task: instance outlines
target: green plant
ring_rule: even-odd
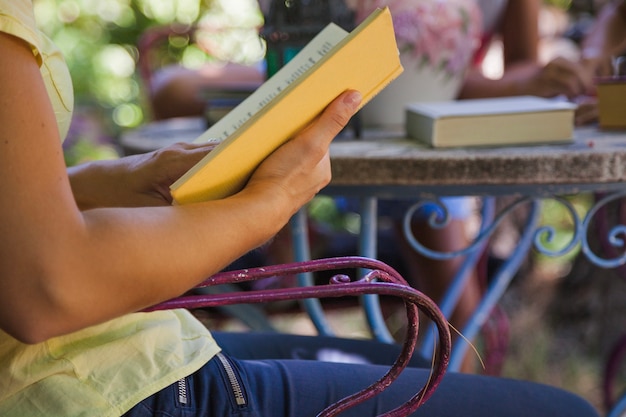
[[[74,120],[80,126],[70,131],[77,137],[68,137],[66,148],[66,157],[68,164],[99,157],[112,157],[107,139],[114,138],[124,129],[136,127],[145,122],[148,114],[142,83],[137,70],[138,49],[137,44],[141,35],[150,27],[174,24],[183,25],[192,25],[204,19],[210,27],[230,25],[240,21],[256,25],[262,22],[255,0],[34,0],[35,14],[39,27],[48,35],[64,54],[73,80],[77,111]],[[181,62],[186,65],[198,65],[215,58],[203,51],[187,37],[169,37],[161,52],[163,62]],[[102,129],[99,133],[84,131],[85,114],[78,109],[89,108],[89,119],[99,121],[99,126],[91,125],[91,129]],[[239,48],[237,42],[230,41],[229,48],[234,49]],[[256,20],[242,17],[252,15]]]

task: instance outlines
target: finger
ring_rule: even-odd
[[[583,94],[591,88],[592,84],[592,78],[581,64],[562,58],[557,58],[552,62],[556,71],[556,79],[561,81],[564,86],[566,86],[568,95],[571,97],[578,95]]]
[[[303,131],[304,136],[308,137],[310,135],[323,141],[327,146],[333,138],[338,135],[347,124],[358,108],[362,99],[361,95],[358,91],[350,90],[343,93],[330,103],[317,119]]]
[[[554,81],[557,86],[560,93],[564,94],[571,99],[579,95],[584,94],[585,90],[579,79],[574,75],[570,73],[563,75]]]
[[[553,88],[559,88],[558,93],[565,93],[564,89],[568,83],[563,79],[569,76],[570,70],[566,61],[561,58],[556,58],[545,65],[542,71],[542,77],[547,85]]]
[[[317,169],[320,174],[320,178],[317,189],[315,190],[315,194],[319,193],[320,190],[330,183],[332,177],[331,172],[331,166],[330,153],[331,152],[327,151],[322,159],[318,162]]]
[[[215,148],[220,142],[218,139],[211,140],[205,141],[199,143],[191,142],[177,142],[173,144],[168,146],[169,147],[185,150],[192,151],[197,151],[201,152],[203,151],[207,152]]]
[[[599,115],[597,104],[596,102],[585,102],[580,104],[576,110],[575,115],[575,125],[579,126],[597,122]]]

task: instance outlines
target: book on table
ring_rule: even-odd
[[[343,92],[351,89],[360,91],[363,97],[361,107],[365,104],[403,71],[399,58],[391,16],[388,7],[375,11],[355,29],[349,33],[332,22],[316,36],[290,61],[241,103],[208,129],[194,141],[198,143],[214,139],[220,143],[198,163],[170,186],[175,205],[227,197],[241,190],[257,166],[278,147],[315,119],[330,102]]]
[[[598,104],[599,128],[607,130],[621,130],[626,129],[626,76],[615,76],[613,77],[603,77],[598,79],[596,83],[597,91]]]
[[[435,147],[494,146],[571,142],[573,138],[575,104],[554,99],[548,99],[532,96],[514,96],[510,97],[479,99],[468,99],[455,101],[410,103],[406,105],[406,134],[411,138]]]

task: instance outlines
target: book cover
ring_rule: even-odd
[[[170,187],[176,205],[222,198],[233,194],[242,189],[254,169],[279,146],[312,121],[336,96],[349,89],[359,90],[363,97],[362,106],[400,74],[403,70],[399,58],[391,16],[388,8],[376,10],[352,32],[348,32],[336,25],[331,23],[319,34],[294,58],[238,106],[222,118],[198,138],[196,142],[214,139],[223,141]]]
[[[429,102],[411,103],[406,106],[406,133],[411,138],[435,147],[492,146],[514,145],[540,143],[565,142],[571,141],[573,137],[575,104],[532,96],[515,96],[510,97],[479,99],[471,99],[443,102]]]
[[[626,76],[620,76],[616,77],[611,77],[601,78],[597,80],[597,89],[599,120],[599,125],[601,129],[612,130],[617,130],[626,129]]]

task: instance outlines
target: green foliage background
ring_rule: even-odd
[[[39,26],[63,52],[71,72],[75,90],[76,108],[75,119],[79,119],[71,133],[78,137],[68,137],[68,163],[76,163],[83,159],[79,154],[86,154],[88,159],[98,158],[99,152],[94,153],[84,141],[96,143],[95,148],[99,149],[123,129],[135,127],[149,119],[150,115],[144,97],[144,88],[137,69],[138,55],[137,45],[141,35],[149,28],[175,24],[183,27],[197,24],[222,35],[230,28],[243,28],[254,35],[263,20],[254,0],[34,0],[35,14]],[[188,36],[171,36],[160,49],[158,65],[174,62],[181,62],[188,66],[200,65],[206,61],[220,59],[245,61],[245,57],[231,56],[223,57],[210,55],[193,43]],[[242,50],[236,42],[245,42],[236,37],[229,45],[232,50]],[[106,149],[102,157],[112,157],[110,150]],[[98,133],[92,132],[99,125],[103,131]]]

